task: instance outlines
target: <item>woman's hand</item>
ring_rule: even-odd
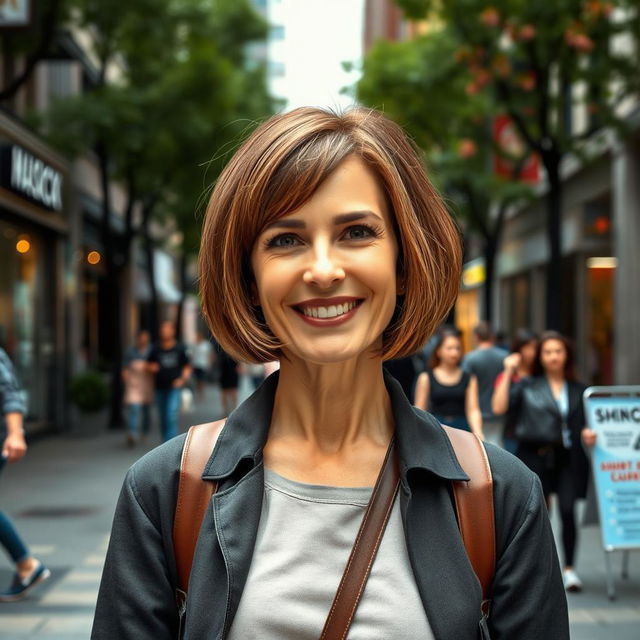
[[[596,443],[597,437],[597,432],[589,428],[584,428],[581,433],[582,440],[585,446],[589,447],[593,447]]]
[[[519,352],[512,353],[503,360],[503,365],[504,369],[508,374],[512,374],[516,372],[522,361],[522,357]]]
[[[11,463],[17,461],[23,457],[27,450],[26,442],[23,433],[10,433],[5,439],[2,449],[2,457]]]

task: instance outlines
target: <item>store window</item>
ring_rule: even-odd
[[[28,409],[27,419],[49,420],[50,393],[48,380],[54,349],[53,310],[55,284],[51,244],[45,236],[29,228],[0,220],[0,343],[13,361],[18,376],[25,391]]]

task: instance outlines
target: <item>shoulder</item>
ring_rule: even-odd
[[[157,525],[166,518],[173,519],[180,469],[181,458],[186,434],[182,434],[148,452],[131,466],[125,479],[125,485],[134,497],[149,519]]]
[[[496,529],[496,549],[499,554],[506,548],[526,520],[532,516],[538,514],[544,504],[539,479],[527,466],[514,456],[501,448],[489,443],[484,443],[492,474],[494,499],[494,509]]]

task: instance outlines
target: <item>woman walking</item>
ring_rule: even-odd
[[[479,406],[477,377],[460,368],[463,355],[462,341],[458,331],[446,328],[441,333],[433,349],[428,370],[420,374],[416,383],[415,406],[421,409],[430,411],[439,422],[457,428],[472,432],[483,440],[482,416]]]
[[[482,589],[466,554],[451,493],[453,481],[468,479],[443,428],[431,415],[413,407],[397,382],[383,371],[383,360],[415,354],[445,317],[458,295],[462,253],[459,233],[426,176],[421,161],[400,129],[375,110],[357,109],[341,115],[310,107],[277,115],[254,131],[223,171],[212,193],[203,230],[199,262],[204,315],[218,343],[239,362],[280,361],[280,369],[228,417],[201,477],[217,482],[217,491],[208,504],[195,549],[184,618],[179,615],[174,592],[178,581],[172,534],[184,437],[171,440],[137,462],[127,475],[116,512],[93,627],[92,640],[174,640],[181,630],[191,640],[314,640],[337,637],[450,640],[568,638],[567,610],[553,539],[537,476],[503,450],[485,445],[493,480],[496,567],[493,579],[491,615],[481,611]],[[327,636],[321,630],[335,617],[332,603],[360,526],[381,543],[376,556],[363,564],[371,569],[359,602],[347,610],[346,630]],[[385,510],[386,528],[372,530],[363,514],[390,459],[398,475]]]
[[[522,328],[517,330],[515,337],[511,346],[511,353],[504,361],[504,369],[496,378],[492,400],[492,410],[497,415],[505,414],[503,434],[503,447],[512,454],[516,453],[518,443],[515,437],[515,425],[517,416],[513,410],[509,408],[509,391],[510,385],[515,384],[531,376],[536,356],[537,342],[536,335],[528,329]],[[510,380],[506,379],[510,374]]]
[[[551,495],[556,493],[562,526],[562,544],[564,559],[563,582],[567,591],[580,591],[583,585],[574,568],[577,533],[575,514],[575,504],[578,499],[586,497],[589,466],[582,443],[591,444],[584,414],[582,398],[585,386],[575,379],[573,352],[568,340],[558,332],[546,331],[540,338],[533,366],[533,375],[511,386],[511,382],[518,369],[519,359],[511,356],[505,359],[505,369],[500,391],[509,395],[508,409],[515,421],[514,433],[518,442],[516,454],[540,478],[547,506]],[[504,404],[498,403],[497,409],[504,409]]]

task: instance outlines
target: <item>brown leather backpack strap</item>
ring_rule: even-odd
[[[394,439],[392,439],[375,485],[350,555],[319,640],[344,640],[347,634],[367,581],[378,549],[391,513],[398,490],[400,479],[398,458],[396,453]]]
[[[496,553],[495,546],[495,528],[492,475],[485,449],[479,438],[469,432],[442,425],[450,440],[460,464],[471,480],[467,481],[453,481],[453,489],[459,526],[466,551],[472,566],[481,584],[483,596],[483,611],[488,605],[489,595],[495,572]]]
[[[184,605],[196,545],[204,515],[212,495],[217,489],[217,483],[202,481],[202,474],[224,425],[225,419],[219,421],[193,426],[189,429],[183,448],[173,530],[173,543],[178,575],[177,599],[180,607]]]

